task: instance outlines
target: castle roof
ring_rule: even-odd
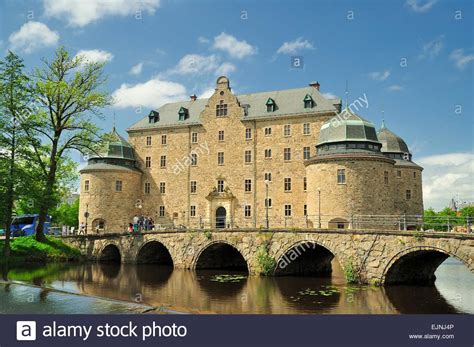
[[[240,105],[245,111],[242,120],[269,119],[285,116],[290,116],[319,113],[338,112],[338,107],[341,103],[340,98],[327,98],[320,93],[318,89],[313,86],[309,86],[301,88],[236,95],[236,97]],[[130,131],[151,128],[167,127],[200,124],[200,115],[208,103],[209,98],[183,101],[165,104],[154,111],[149,116],[142,119],[126,130]],[[181,108],[187,109],[187,117],[181,121],[178,114]],[[268,100],[271,100],[275,106],[272,112],[267,111]],[[154,113],[158,119],[150,123],[150,117]],[[311,100],[311,107],[305,107],[305,101]]]
[[[120,159],[135,160],[135,157],[133,147],[121,136],[118,133],[114,127],[111,133],[106,134],[104,143],[98,152],[98,155],[91,156],[91,158],[115,158]]]
[[[409,149],[405,141],[400,137],[387,128],[383,122],[382,127],[378,130],[377,135],[379,140],[382,144],[381,152],[389,153],[409,153]]]
[[[373,123],[352,112],[348,107],[345,110],[322,125],[320,131],[318,146],[324,144],[346,142],[368,142],[379,143]]]

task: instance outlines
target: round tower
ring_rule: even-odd
[[[126,140],[119,135],[114,127],[113,131],[106,135],[106,140],[98,154],[90,156],[86,166],[80,170],[80,193],[79,222],[86,224],[88,233],[103,232],[115,232],[124,231],[132,219],[136,210],[135,204],[139,203],[142,172],[138,168],[133,147]]]
[[[384,121],[377,133],[378,138],[382,145],[381,151],[385,155],[395,161],[393,171],[393,175],[396,183],[395,188],[395,205],[397,213],[407,215],[409,225],[414,223],[413,219],[424,214],[423,213],[422,184],[422,170],[424,169],[412,161],[412,156],[406,143],[401,137],[397,135],[386,127]]]
[[[371,218],[367,216],[395,215],[396,211],[394,204],[394,195],[395,179],[393,175],[393,168],[395,160],[386,156],[381,152],[382,144],[377,137],[374,125],[346,108],[342,113],[322,125],[320,130],[319,141],[316,146],[317,154],[306,162],[306,174],[308,178],[308,193],[307,198],[308,214],[315,227],[330,228],[355,228],[374,227],[374,222],[378,217]],[[382,225],[386,228],[395,228],[391,225]]]

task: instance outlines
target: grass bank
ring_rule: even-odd
[[[9,265],[20,265],[24,263],[42,263],[60,261],[77,261],[81,259],[80,251],[62,242],[62,240],[48,235],[45,242],[39,242],[35,240],[34,236],[25,236],[23,237],[17,237],[11,240],[10,244],[11,250],[11,255],[8,261]],[[3,254],[4,240],[0,240],[0,264],[5,264],[6,260]]]

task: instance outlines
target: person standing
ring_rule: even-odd
[[[139,217],[136,214],[133,218],[133,230],[134,232],[138,232]]]

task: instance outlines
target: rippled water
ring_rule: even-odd
[[[0,313],[47,313],[112,313],[130,310],[140,311],[140,307],[126,304],[126,302],[144,304],[183,312],[206,313],[276,313],[280,314],[307,313],[341,314],[368,313],[474,313],[474,276],[462,263],[450,258],[438,268],[436,286],[396,286],[380,287],[347,285],[337,264],[333,264],[333,275],[329,278],[301,277],[268,277],[248,276],[244,273],[221,270],[203,270],[196,272],[155,265],[92,264],[72,265],[51,264],[41,269],[11,269],[7,275],[9,279],[33,284],[41,288],[36,288],[13,285],[0,285]],[[124,302],[102,300],[97,297],[119,300]],[[68,292],[87,296],[74,295],[67,297]]]

